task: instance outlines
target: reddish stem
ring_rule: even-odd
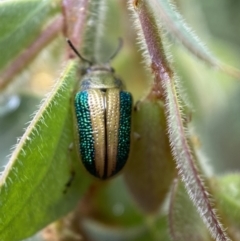
[[[155,17],[149,6],[148,2],[136,0],[133,3],[139,19],[143,36],[144,38],[140,40],[145,42],[148,54],[150,58],[150,66],[155,78],[155,86],[157,84],[160,88],[162,98],[165,104],[165,111],[168,118],[168,127],[169,137],[179,173],[192,200],[197,209],[211,233],[216,240],[223,241],[229,240],[222,227],[214,211],[209,198],[203,182],[199,175],[194,158],[194,154],[189,145],[187,135],[186,135],[179,101],[177,97],[178,96],[177,89],[174,82],[174,73],[166,57],[161,37],[162,35],[159,31],[158,23],[156,22]]]

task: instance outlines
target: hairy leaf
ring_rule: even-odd
[[[76,67],[73,62],[69,62],[66,67],[64,72],[56,84],[51,92],[44,101],[23,135],[12,154],[10,159],[0,180],[0,240],[9,241],[19,240],[29,236],[53,221],[67,213],[74,207],[88,185],[88,181],[82,173],[85,172],[79,164],[74,146],[73,123],[71,109],[71,97],[76,81]],[[71,187],[67,189],[66,185],[72,177],[73,172],[77,173],[76,177]]]

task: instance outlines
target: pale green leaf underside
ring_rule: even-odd
[[[29,236],[45,226],[73,209],[82,194],[88,185],[88,180],[80,173],[85,172],[78,159],[76,153],[75,148],[69,148],[74,141],[72,113],[72,95],[76,82],[76,67],[73,62],[69,62],[66,67],[64,72],[49,95],[42,104],[14,151],[6,168],[0,180],[0,240],[9,241],[19,240]],[[68,190],[64,195],[65,186],[71,177],[71,171],[74,170],[77,174],[72,185]]]
[[[1,55],[0,62],[0,70],[4,68],[7,64],[29,45],[35,39],[50,16],[52,16],[53,12],[56,11],[57,4],[53,4],[53,1],[49,0],[38,1],[34,0],[9,0],[7,1],[0,1],[0,41],[0,51]]]

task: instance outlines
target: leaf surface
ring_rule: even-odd
[[[71,102],[72,95],[76,82],[76,65],[72,62],[68,62],[62,75],[51,92],[44,101],[28,127],[25,133],[17,145],[0,180],[0,240],[9,241],[19,240],[28,237],[51,222],[57,219],[73,209],[80,197],[88,186],[88,180],[84,175],[85,171],[78,160],[74,144],[74,135]],[[76,174],[71,187],[66,189],[66,183],[72,178],[73,170]]]
[[[170,146],[167,134],[167,130],[166,119],[164,115],[164,108],[161,101],[150,101],[146,99],[138,104],[133,112],[132,119],[132,130],[135,134],[132,138],[131,153],[130,157],[124,170],[124,174],[127,185],[137,202],[144,211],[148,212],[155,213],[165,199],[175,175],[176,175],[175,164],[171,154]]]

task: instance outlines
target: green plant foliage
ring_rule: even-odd
[[[169,35],[183,44],[190,52],[208,65],[224,69],[219,60],[215,58],[189,29],[181,17],[168,0],[147,0],[129,1],[135,11],[144,15],[141,4],[151,5],[152,11],[145,13],[145,20],[150,17],[154,23],[144,29],[148,32],[152,31],[157,41],[148,38],[144,48],[144,36],[139,32],[140,26],[134,30],[133,20],[127,11],[126,1],[98,0],[42,0],[0,0],[0,14],[1,18],[0,31],[0,83],[7,79],[6,84],[1,90],[10,86],[6,74],[6,67],[14,67],[10,74],[17,76],[19,72],[12,63],[16,60],[24,62],[24,67],[45,48],[41,56],[49,55],[49,66],[54,76],[62,67],[57,65],[66,57],[75,57],[62,38],[57,47],[52,45],[48,49],[47,44],[58,36],[62,29],[67,30],[64,34],[75,43],[76,48],[81,47],[80,53],[87,59],[102,63],[114,52],[118,37],[124,38],[124,49],[112,63],[116,72],[125,83],[126,90],[132,93],[136,105],[133,114],[133,126],[131,154],[126,167],[119,176],[108,181],[93,181],[79,160],[79,153],[75,148],[76,140],[72,99],[81,77],[74,62],[70,60],[64,68],[63,73],[53,89],[45,99],[17,145],[0,179],[0,241],[17,241],[29,237],[55,220],[52,236],[52,240],[74,241],[80,237],[87,240],[104,241],[109,240],[198,241],[229,240],[228,236],[234,241],[239,240],[239,173],[218,178],[214,172],[211,178],[195,169],[202,160],[202,155],[195,155],[195,149],[202,147],[218,154],[210,159],[210,163],[220,167],[222,172],[227,168],[236,170],[239,166],[238,159],[238,114],[226,111],[236,106],[235,112],[239,113],[237,93],[233,91],[239,83],[232,85],[230,80],[221,81],[222,73],[213,80],[206,67],[196,63],[196,59],[189,61],[189,56],[178,46],[168,48]],[[23,96],[20,107],[7,115],[0,117],[0,157],[4,159],[15,138],[23,133],[22,128],[28,114],[33,112],[35,106],[39,101],[38,97]],[[190,103],[193,107],[193,122],[189,123],[181,88],[182,80],[187,94],[192,87]],[[198,7],[209,0],[192,0],[191,4],[183,0],[177,0],[178,7],[182,13],[181,5],[188,5],[188,13],[195,17],[197,13],[194,3],[199,2]],[[160,70],[162,66],[168,66],[170,57],[164,58],[164,50],[173,50],[174,63],[180,71],[181,81],[176,76],[175,70],[168,68]],[[42,38],[46,40],[42,46],[33,51],[29,61],[20,54],[28,50]],[[214,39],[212,45],[221,52],[218,56],[227,56],[232,60],[235,53],[231,53]],[[192,123],[200,129],[201,144],[191,142],[195,135],[189,127]],[[183,180],[190,193],[186,192],[181,182],[175,182],[171,190],[172,181],[178,170],[184,176]],[[238,36],[239,21],[235,21],[235,25],[225,29]],[[210,10],[209,15],[213,22],[225,15]],[[51,38],[47,39],[49,26],[58,26]],[[143,52],[142,59],[136,49],[136,34]],[[48,231],[44,231],[26,240],[38,240]],[[175,147],[175,159],[179,161],[174,164],[170,146]],[[147,73],[141,63],[143,59],[152,73]],[[201,182],[207,176],[204,183],[212,185],[205,189],[205,185],[195,186]],[[214,238],[210,237],[209,227],[215,229]],[[225,4],[214,3],[221,7],[221,13],[225,11]],[[191,160],[183,164],[187,151]],[[19,95],[20,90],[13,87],[13,95]],[[234,21],[233,14],[226,26],[232,25]],[[161,58],[151,61],[157,51]],[[212,133],[206,126],[210,125],[215,127]],[[73,10],[79,9],[79,14],[71,15]],[[33,86],[25,86],[26,90],[31,92]],[[174,136],[170,145],[168,134]],[[37,63],[33,63],[29,69],[35,69]],[[61,9],[70,11],[66,16]],[[228,95],[232,95],[231,105],[228,99]],[[162,78],[166,80],[164,87],[161,82]],[[149,48],[154,51],[148,57]],[[220,235],[224,229],[228,235]],[[233,169],[230,160],[235,160]],[[27,78],[32,79],[31,70]],[[197,23],[205,24],[197,18]],[[170,199],[166,197],[170,189]],[[7,89],[1,97],[8,94]],[[233,75],[233,71],[225,71]],[[74,211],[63,219],[70,211]],[[208,190],[212,195],[209,199]],[[211,142],[216,142],[217,148]],[[204,194],[204,199],[198,194]],[[172,79],[167,79],[169,74]]]
[[[136,206],[130,195],[126,188],[122,175],[119,175],[118,177],[106,182],[99,182],[95,192],[91,199],[91,205],[93,210],[97,210],[93,216],[97,217],[96,220],[104,222],[110,226],[116,225],[121,226],[125,228],[129,226],[133,226],[141,224],[145,220],[143,215]]]
[[[16,144],[16,139],[24,134],[24,127],[26,127],[26,123],[30,121],[30,115],[36,111],[36,107],[40,102],[40,98],[27,94],[22,94],[18,96],[14,96],[14,98],[18,98],[20,99],[15,99],[15,101],[19,101],[20,103],[19,107],[6,115],[0,117],[0,126],[5,128],[0,128],[0,143],[1,141],[0,150],[0,162],[1,170],[3,170],[2,166],[6,165],[9,158],[8,156],[10,151],[9,148]],[[17,122],[15,121],[18,120]]]
[[[37,37],[47,20],[51,17],[53,17],[53,13],[59,9],[59,5],[55,4],[50,0],[39,1],[31,0],[11,0],[9,1],[0,1],[0,14],[1,18],[0,33],[0,44],[1,48],[0,50],[1,54],[0,63],[0,70],[4,68],[7,64],[29,45]],[[7,51],[3,51],[3,49],[7,49]]]
[[[81,171],[83,170],[79,165],[74,146],[70,148],[74,140],[73,133],[73,124],[71,112],[71,96],[75,86],[76,80],[76,67],[73,62],[69,62],[66,67],[62,75],[51,92],[42,104],[14,151],[5,171],[0,180],[0,203],[1,207],[0,214],[0,240],[9,241],[19,240],[36,232],[50,222],[55,220],[70,211],[76,204],[78,200],[88,185],[88,179],[82,176]],[[78,174],[71,187],[66,189],[66,185],[70,178],[73,170]],[[8,231],[11,226],[11,232]]]
[[[148,212],[155,213],[165,199],[173,179],[176,174],[175,171],[174,161],[172,157],[166,129],[166,120],[164,114],[164,108],[161,101],[145,99],[137,103],[133,112],[133,116],[132,133],[133,131],[131,150],[131,154],[124,173],[127,184],[140,206],[144,210]]]
[[[217,200],[216,205],[221,212],[223,218],[225,223],[229,227],[232,234],[236,239],[236,241],[238,236],[239,238],[240,222],[239,224],[240,216],[240,211],[239,213],[240,205],[239,201],[240,197],[240,188],[239,190],[240,182],[240,178],[239,174],[229,174],[212,180],[211,185],[213,186],[214,194],[217,198],[215,199]]]
[[[156,211],[153,215],[147,216],[138,209],[131,197],[124,184],[124,179],[120,176],[108,182],[99,184],[99,186],[95,187],[95,193],[91,198],[91,206],[94,211],[91,216],[81,222],[82,228],[89,239],[98,241],[102,241],[110,239],[127,241],[128,240],[163,240],[167,241],[170,240],[166,227],[167,224],[166,217]]]
[[[164,23],[164,28],[171,34],[181,43],[193,54],[202,60],[207,62],[209,64],[215,66],[213,65],[218,65],[218,62],[216,58],[211,54],[207,48],[193,32],[189,26],[185,23],[182,17],[173,6],[169,0],[158,0],[158,5],[157,12],[161,12],[163,13],[160,17]]]
[[[171,234],[174,241],[184,241],[188,240],[195,241],[212,241],[213,239],[211,238],[207,229],[196,210],[191,201],[186,191],[182,182],[178,180],[176,180],[173,186],[173,191],[171,195],[171,203],[169,215],[169,225]]]
[[[99,225],[99,223],[96,223],[91,220],[86,220],[83,225],[87,229],[88,237],[95,241],[118,240],[127,241],[131,240],[132,241],[147,241],[145,240],[157,241],[162,240],[167,241],[171,241],[167,231],[167,226],[166,217],[160,217],[155,220],[149,220],[143,224],[134,227],[130,226],[124,228],[108,227],[104,225]]]

